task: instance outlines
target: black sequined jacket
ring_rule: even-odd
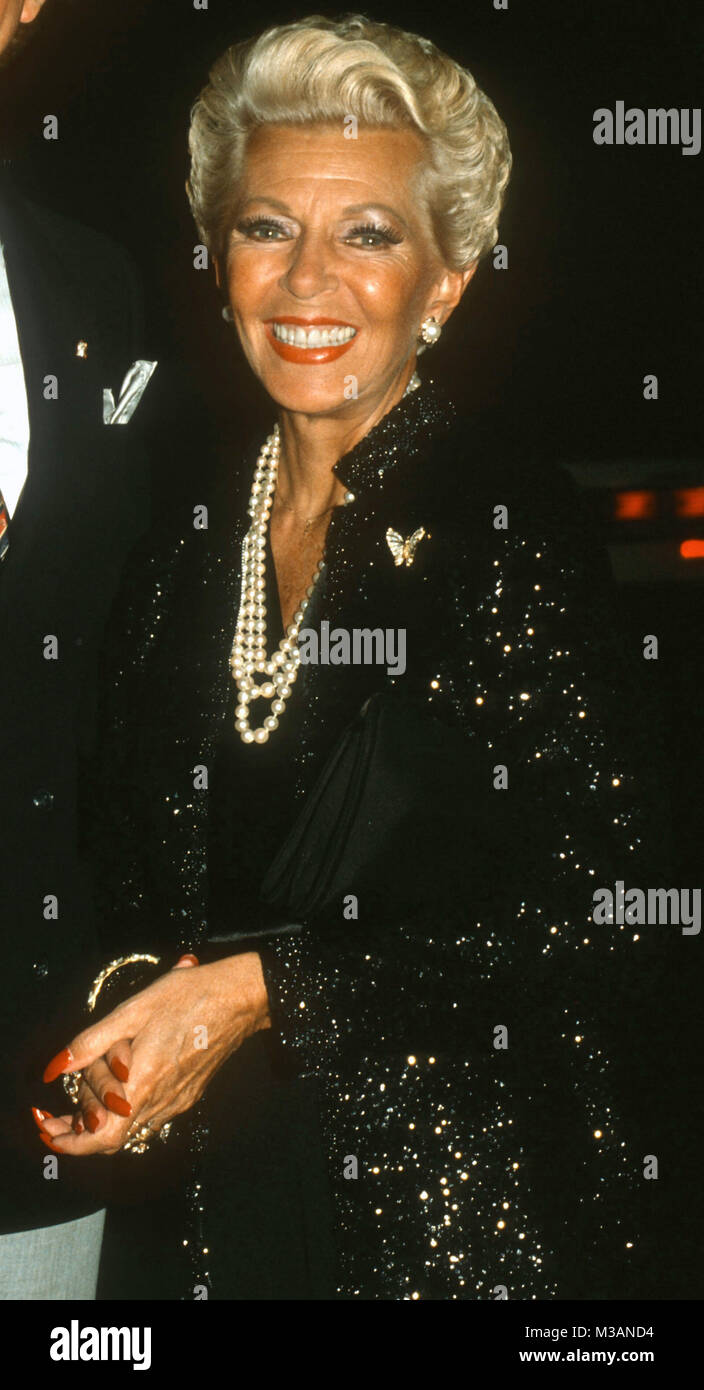
[[[663,929],[593,925],[594,889],[652,882],[661,844],[654,791],[642,782],[648,765],[629,725],[646,678],[615,626],[609,581],[577,498],[563,474],[496,459],[431,382],[402,400],[335,468],[355,502],[334,512],[326,541],[326,572],[306,616],[307,627],[405,629],[407,667],[393,676],[380,664],[303,667],[291,701],[302,701],[290,825],[317,794],[321,769],[372,694],[380,695],[387,731],[374,763],[375,784],[399,802],[393,815],[363,808],[348,871],[342,844],[337,896],[312,913],[264,904],[248,923],[209,918],[207,853],[208,790],[194,771],[208,766],[232,696],[228,662],[239,598],[239,560],[255,454],[210,507],[207,530],[193,526],[194,494],[180,524],[166,526],[133,567],[110,635],[102,755],[92,806],[92,848],[107,951],[195,948],[201,957],[260,946],[276,1029],[287,1064],[318,1079],[340,1250],[340,1293],[371,1298],[627,1297],[638,1292],[638,1254],[646,1247],[643,1155],[634,1148],[619,1079],[633,1062]],[[423,527],[411,564],[396,564],[386,536],[389,528],[405,539]]]

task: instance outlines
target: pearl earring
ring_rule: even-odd
[[[231,323],[235,320],[233,314],[230,304],[225,304],[222,309],[222,317],[226,322]]]
[[[419,340],[427,346],[432,346],[437,342],[442,332],[442,328],[435,318],[429,317],[422,322],[419,332]]]

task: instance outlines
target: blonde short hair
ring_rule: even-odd
[[[506,128],[490,100],[466,71],[424,38],[355,14],[336,20],[314,15],[297,22],[269,29],[258,37],[230,47],[215,64],[192,112],[189,140],[191,167],[188,196],[201,239],[215,257],[225,257],[249,133],[264,124],[328,124],[354,117],[362,127],[413,128],[428,144],[428,163],[424,173],[424,188],[437,246],[444,264],[451,270],[462,270],[488,252],[497,241],[497,223],[512,163]]]

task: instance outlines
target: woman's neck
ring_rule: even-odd
[[[352,409],[344,416],[318,415],[282,410],[279,416],[281,445],[276,494],[279,505],[288,508],[303,518],[316,517],[344,500],[345,487],[333,472],[334,465],[359,442],[402,397],[412,371],[412,364],[375,404],[372,410],[361,405],[359,410]]]

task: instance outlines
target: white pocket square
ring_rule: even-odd
[[[115,403],[113,391],[109,388],[103,389],[103,422],[108,425],[128,423],[134,413],[157,366],[157,361],[136,360],[123,380],[117,405]]]

